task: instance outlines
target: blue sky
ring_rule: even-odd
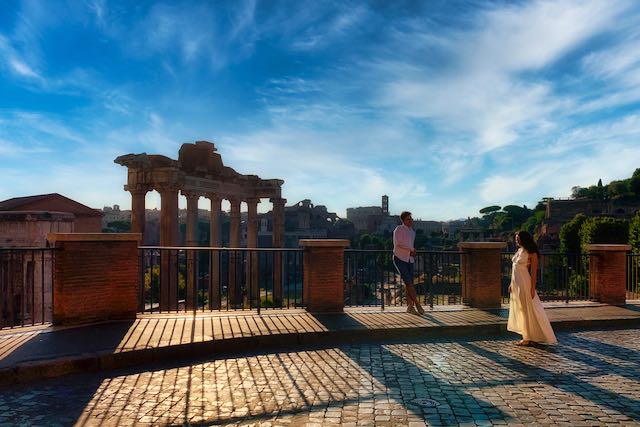
[[[127,169],[113,163],[113,158],[126,153],[157,153],[176,158],[181,143],[205,139],[215,142],[225,164],[242,173],[284,179],[283,195],[292,203],[307,198],[343,216],[347,207],[378,205],[382,194],[389,194],[391,211],[411,210],[418,218],[443,220],[477,215],[480,208],[494,204],[534,204],[543,197],[568,197],[573,186],[629,177],[640,163],[640,3],[636,1],[524,1],[518,2],[458,1],[156,1],[3,1],[0,6],[0,199],[56,191],[96,208],[114,204],[130,208],[130,196],[123,191]],[[156,193],[146,196],[151,208],[160,202]]]

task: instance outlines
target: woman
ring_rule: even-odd
[[[507,330],[521,334],[523,338],[515,344],[525,346],[535,342],[549,344],[558,343],[536,291],[536,283],[539,251],[535,242],[530,234],[525,231],[518,231],[515,238],[518,249],[512,259],[513,263],[511,283],[509,288],[510,294],[510,306]]]

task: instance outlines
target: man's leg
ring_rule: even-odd
[[[417,294],[413,282],[413,264],[405,262],[394,256],[393,262],[396,269],[400,275],[405,285],[407,296],[407,300],[408,312],[414,314],[424,313],[417,300]]]

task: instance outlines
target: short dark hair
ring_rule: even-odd
[[[411,216],[411,212],[405,211],[403,211],[400,216],[400,217],[403,222],[406,218]]]

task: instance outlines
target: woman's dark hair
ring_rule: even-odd
[[[520,246],[524,248],[529,254],[535,253],[539,255],[539,250],[537,245],[530,233],[524,230],[521,230],[516,233],[520,240]]]

